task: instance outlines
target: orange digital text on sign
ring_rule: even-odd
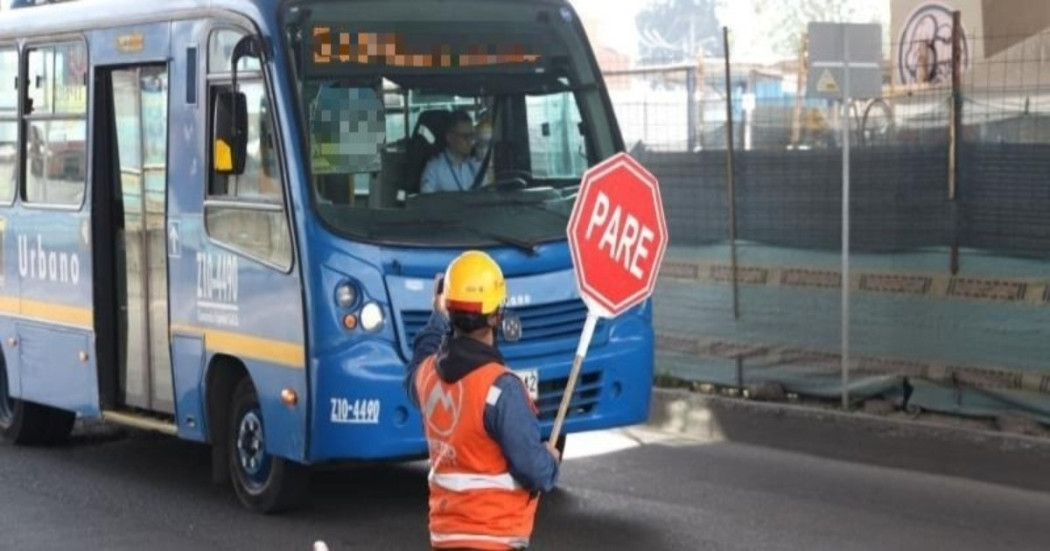
[[[432,53],[410,53],[406,51],[403,37],[397,33],[378,33],[372,32],[352,33],[346,32],[338,33],[338,41],[333,40],[333,34],[330,27],[319,26],[314,28],[314,63],[320,65],[330,64],[335,62],[402,67],[436,68],[443,67],[464,67],[506,64],[536,63],[540,55],[526,53],[524,46],[519,45],[491,46],[469,46],[466,54],[453,54],[450,45],[438,45]]]

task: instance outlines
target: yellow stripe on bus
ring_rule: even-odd
[[[47,320],[88,329],[93,328],[93,309],[53,303],[21,299],[21,314],[30,318]]]
[[[64,304],[24,299],[8,296],[0,296],[0,313],[32,320],[55,323],[92,330],[94,321],[92,309]]]
[[[191,326],[174,325],[170,328],[172,333],[203,335],[205,347],[208,351],[226,354],[241,358],[247,358],[279,364],[298,369],[305,368],[305,349],[303,345],[252,336],[243,334]]]
[[[199,335],[203,335],[206,349],[212,352],[228,354],[232,356],[270,362],[298,369],[305,368],[305,348],[301,344],[278,341],[239,333],[196,327],[176,325],[171,327],[171,332],[187,333]],[[9,296],[0,296],[0,314],[36,321],[55,323],[90,330],[94,328],[93,309],[57,303],[32,300]]]
[[[0,296],[0,313],[14,315],[16,316],[20,314],[20,301],[18,297]]]

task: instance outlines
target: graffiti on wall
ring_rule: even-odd
[[[940,2],[929,2],[920,5],[911,13],[901,31],[898,41],[897,74],[900,84],[947,84],[951,82],[952,68],[953,8]],[[970,40],[963,25],[961,31],[961,67],[965,70],[970,60]]]

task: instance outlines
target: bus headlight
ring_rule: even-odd
[[[376,303],[370,302],[363,307],[360,314],[360,325],[365,331],[372,332],[377,331],[383,327],[384,319],[383,309]]]
[[[349,283],[342,283],[336,288],[335,295],[337,304],[342,308],[349,308],[353,306],[357,300],[358,293],[353,285]]]

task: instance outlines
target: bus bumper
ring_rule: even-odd
[[[313,410],[308,462],[393,460],[424,457],[427,450],[419,411],[410,403],[406,392],[404,362],[393,345],[379,341],[364,341],[336,355],[317,360],[312,364]],[[652,328],[642,318],[619,323],[605,346],[589,352],[584,362],[563,431],[569,433],[627,426],[645,422],[648,418],[653,377],[654,349]],[[509,362],[514,370],[537,369],[539,376],[538,401],[541,431],[545,438],[550,434],[573,362],[572,356],[559,356]]]

